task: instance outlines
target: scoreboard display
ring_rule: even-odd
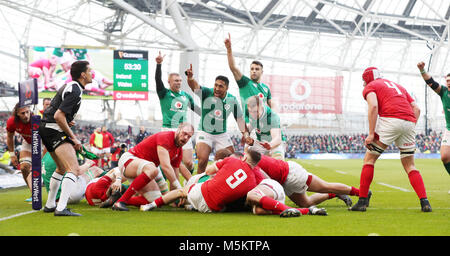
[[[124,50],[114,50],[113,59],[113,66],[114,82],[113,87],[114,89],[113,100],[148,100],[148,51]]]

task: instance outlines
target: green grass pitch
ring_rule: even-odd
[[[141,212],[135,207],[130,206],[130,212],[120,212],[89,206],[84,199],[80,204],[68,206],[76,212],[81,213],[83,217],[55,217],[42,211],[32,212],[31,205],[23,201],[31,195],[25,187],[12,189],[0,190],[0,236],[66,236],[73,233],[83,236],[284,236],[365,236],[369,235],[392,236],[450,236],[450,193],[450,178],[439,159],[417,159],[416,166],[422,175],[433,211],[429,213],[421,212],[418,198],[412,188],[399,160],[379,160],[375,167],[375,173],[371,188],[373,195],[368,212],[349,212],[343,202],[336,199],[327,200],[319,206],[327,208],[328,216],[304,216],[284,219],[277,216],[254,216],[250,212],[234,213],[217,213],[203,214],[196,212],[190,212],[168,206],[149,212]],[[362,160],[297,160],[310,172],[329,182],[339,182],[358,187]],[[43,189],[43,205],[48,195]],[[287,205],[294,206],[292,202],[288,200]],[[358,200],[352,197],[354,204]]]

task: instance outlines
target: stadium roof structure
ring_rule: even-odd
[[[199,54],[200,81],[208,81],[216,70],[227,69],[225,55],[224,39],[231,33],[234,55],[243,71],[248,72],[248,60],[259,59],[265,61],[265,72],[302,75],[309,74],[337,74],[346,76],[344,90],[343,112],[363,108],[365,102],[359,102],[357,106],[348,103],[360,96],[360,73],[369,65],[381,66],[383,73],[395,76],[400,83],[410,83],[412,77],[418,77],[416,65],[418,60],[430,61],[429,72],[434,75],[441,75],[450,69],[449,59],[450,51],[449,33],[450,25],[450,4],[448,0],[181,0],[85,0],[69,1],[47,0],[0,0],[0,33],[4,36],[0,41],[0,56],[7,61],[0,63],[0,70],[4,71],[0,78],[14,84],[24,77],[27,57],[24,46],[84,46],[105,48],[161,50],[169,54],[167,58],[172,70],[179,67],[177,58],[172,58],[173,53],[192,52]],[[414,95],[423,99],[422,89]]]
[[[286,48],[287,44],[279,42],[288,41],[290,32],[309,32],[317,34],[334,34],[346,38],[341,47],[346,52],[345,47],[352,47],[351,41],[356,38],[364,40],[373,40],[377,38],[409,40],[423,40],[436,50],[440,47],[448,47],[448,35],[450,12],[450,3],[445,0],[426,1],[422,0],[356,0],[352,1],[336,0],[205,0],[120,0],[70,1],[42,0],[38,1],[22,0],[1,0],[0,5],[28,15],[28,19],[20,22],[26,27],[22,35],[15,32],[16,39],[22,44],[36,44],[27,40],[31,23],[38,19],[80,36],[89,38],[96,42],[88,44],[101,46],[158,47],[175,50],[194,49],[210,53],[224,53],[223,41],[224,25],[231,25],[245,32],[237,38],[243,43],[238,56],[252,58],[271,58],[285,62],[295,62],[292,52],[299,50],[292,46],[288,47],[289,51],[284,54],[277,53],[276,48]],[[324,63],[302,58],[301,62],[347,70],[351,69],[344,63]],[[4,20],[11,30],[15,30],[17,21],[12,20],[2,11]],[[62,44],[69,44],[66,31],[59,39]],[[16,57],[14,53],[2,50],[0,53]],[[297,46],[314,48],[314,41],[309,44]],[[344,53],[341,59],[346,58]]]

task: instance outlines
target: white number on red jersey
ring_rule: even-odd
[[[237,188],[236,187],[240,184],[247,178],[247,174],[241,169],[239,169],[231,175],[226,179],[226,183],[230,186],[231,189]]]
[[[395,83],[391,82],[384,81],[385,84],[390,88],[392,88],[396,90],[399,95],[403,94],[402,93],[396,85]]]

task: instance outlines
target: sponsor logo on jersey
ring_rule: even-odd
[[[178,100],[175,104],[175,107],[179,109],[181,109],[183,106],[184,105],[180,102]]]

